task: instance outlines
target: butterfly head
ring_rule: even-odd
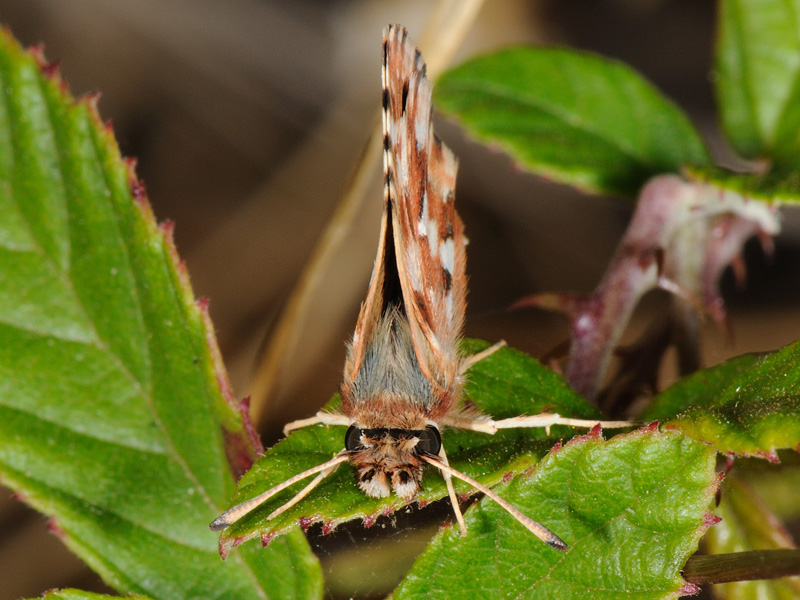
[[[441,439],[438,429],[432,426],[417,430],[393,428],[361,428],[354,425],[347,430],[344,447],[351,453],[351,460],[357,466],[359,487],[370,497],[386,497],[393,491],[406,501],[410,501],[419,490],[425,461],[420,458],[421,454],[438,455],[441,445]]]

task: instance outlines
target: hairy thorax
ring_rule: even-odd
[[[409,502],[419,490],[422,478],[424,461],[420,457],[420,452],[438,452],[438,444],[431,444],[430,439],[434,434],[438,440],[438,431],[427,417],[423,404],[405,399],[384,397],[361,401],[353,411],[354,423],[347,441],[348,449],[352,451],[351,460],[358,470],[358,486],[368,495],[374,497],[386,497],[392,491]]]
[[[431,418],[432,411],[441,404],[443,390],[435,388],[424,375],[417,358],[407,320],[400,311],[389,310],[373,332],[360,368],[355,378],[341,389],[345,412],[353,418],[353,426],[348,433],[346,447],[352,452],[351,459],[358,471],[359,486],[368,496],[384,497],[393,492],[409,501],[419,491],[424,462],[420,457],[421,452],[438,454],[440,445],[439,434]]]

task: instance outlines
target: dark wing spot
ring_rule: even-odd
[[[421,217],[423,201],[421,200],[425,197],[427,185],[427,174],[426,161],[420,161],[420,175],[417,182],[417,196],[420,200],[420,217]]]
[[[447,221],[444,230],[442,234],[442,240],[446,240],[454,238],[454,232],[453,225],[452,221]]]
[[[424,297],[422,292],[414,290],[414,302],[419,313],[421,319],[426,323],[431,323],[431,315],[429,314],[427,305]]]
[[[382,107],[384,111],[388,111],[390,102],[390,94],[388,89],[387,88],[383,88],[382,93]]]
[[[425,225],[424,220],[424,209],[425,203],[421,201],[418,203],[417,220],[422,223],[423,223],[423,226]],[[427,228],[423,227],[423,230]],[[423,193],[424,195],[424,191],[423,189]]]
[[[369,469],[361,474],[360,477],[360,481],[364,483],[370,482],[374,477],[375,475],[375,470],[373,469]]]
[[[426,78],[427,65],[425,63],[421,53],[419,49],[415,47],[415,55],[414,59],[416,68],[418,69],[422,78]]]
[[[411,480],[411,476],[408,471],[402,470],[398,470],[396,473],[397,480],[402,484],[407,484]]]
[[[402,97],[402,114],[406,114],[408,96],[409,92],[409,81],[405,80],[403,84]]]
[[[390,150],[392,142],[391,141],[390,135],[388,133],[383,135],[383,146],[386,151]]]
[[[450,291],[452,284],[452,276],[447,268],[442,267],[442,271],[444,280],[444,287],[446,291]]]

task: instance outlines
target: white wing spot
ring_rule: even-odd
[[[443,267],[448,270],[451,274],[455,272],[454,240],[452,238],[448,238],[441,243],[439,248],[440,254],[440,260]]]
[[[438,228],[437,222],[433,219],[428,219],[427,223],[427,227],[429,250],[432,256],[438,256],[438,249],[436,243]]]
[[[428,236],[428,231],[425,224],[428,219],[428,194],[426,189],[422,199],[422,208],[421,213],[417,221],[417,233],[419,236],[426,237]]]

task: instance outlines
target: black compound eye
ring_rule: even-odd
[[[362,430],[354,425],[351,425],[348,429],[345,436],[345,449],[348,451],[354,451],[363,447],[361,443]]]
[[[421,453],[425,453],[437,456],[441,448],[441,439],[440,434],[437,428],[429,425],[426,429],[418,432],[419,441],[417,444],[416,449]]]

